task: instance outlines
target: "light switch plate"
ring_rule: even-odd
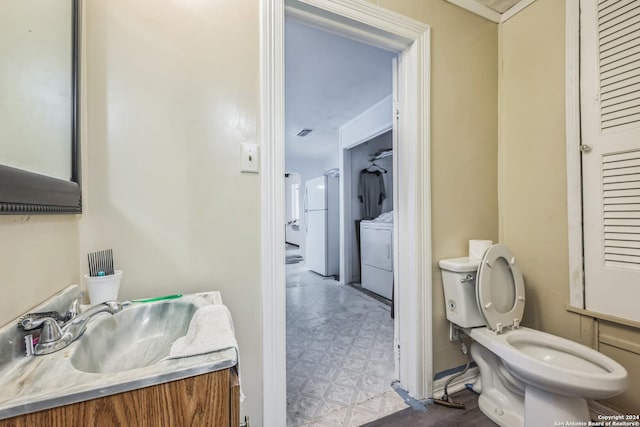
[[[259,148],[258,144],[254,143],[241,143],[241,173],[259,173]]]

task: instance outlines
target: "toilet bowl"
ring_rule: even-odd
[[[523,327],[498,336],[485,328],[477,328],[472,330],[470,335],[473,340],[484,346],[500,357],[510,373],[523,382],[566,396],[581,396],[588,399],[602,399],[616,395],[625,387],[627,380],[627,372],[623,367],[605,355],[585,346],[563,338],[528,328]]]
[[[614,396],[628,387],[628,374],[622,366],[608,357],[584,345],[543,332],[519,326],[525,304],[524,282],[514,256],[506,245],[497,244],[490,247],[480,261],[467,258],[441,260],[439,264],[442,272],[447,314],[449,320],[463,329],[473,340],[471,354],[479,368],[481,380],[479,406],[483,413],[501,426],[523,426],[552,425],[556,422],[578,421],[585,422],[590,421],[587,399],[599,399]]]

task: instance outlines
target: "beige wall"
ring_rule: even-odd
[[[434,374],[465,363],[456,344],[449,343],[441,276],[437,263],[438,259],[467,256],[469,239],[498,239],[497,169],[497,114],[498,74],[497,25],[442,0],[417,1],[413,0],[381,0],[372,2],[428,24],[432,27],[431,82],[431,143],[433,287],[433,310]]]
[[[36,216],[0,216],[0,282],[3,292],[0,302],[0,325],[4,325],[25,313],[44,300],[70,284],[79,283],[78,246],[78,220],[76,215],[52,215]]]
[[[499,158],[500,240],[512,249],[518,260],[524,275],[527,289],[527,302],[524,320],[525,325],[598,348],[598,326],[593,319],[566,312],[569,300],[568,231],[566,181],[565,104],[565,2],[554,0],[539,0],[500,26],[500,128]],[[600,345],[599,349],[625,365],[632,375],[632,385],[629,391],[610,402],[636,414],[640,406],[640,378],[636,367],[640,358],[627,350]],[[612,325],[608,330],[609,336],[620,337],[622,331]]]
[[[246,396],[242,409],[257,425],[261,425],[262,403],[262,378],[260,260],[260,175],[240,173],[240,142],[255,141],[259,107],[259,12],[257,0],[212,1],[86,0],[85,5],[86,77],[88,138],[84,146],[85,211],[81,226],[81,253],[112,246],[117,267],[124,271],[120,296],[125,298],[219,290],[233,315],[240,347],[243,390]]]
[[[73,215],[0,216],[0,282],[3,292],[0,302],[0,326],[12,321],[60,290],[71,284],[79,283],[79,241],[78,216]],[[53,97],[51,108],[47,115],[48,123],[43,117],[36,125],[31,121],[25,126],[25,119],[33,120],[33,103],[37,100],[25,98],[25,94],[34,89],[28,85],[34,81],[41,81],[48,88],[57,88],[64,93],[64,85],[61,81],[68,79],[68,64],[43,61],[38,69],[20,70],[29,64],[29,58],[20,57],[20,52],[12,52],[17,34],[13,34],[9,44],[3,43],[6,38],[0,37],[0,57],[12,56],[14,67],[2,67],[0,80],[23,81],[8,90],[4,99],[10,101],[11,107],[0,101],[0,110],[5,121],[0,132],[0,141],[15,141],[15,136],[7,136],[14,130],[29,140],[22,140],[20,144],[4,145],[0,163],[35,170],[55,176],[69,174],[70,155],[63,159],[58,157],[70,151],[64,149],[65,139],[67,148],[69,121],[63,117],[68,114],[65,108],[60,109],[60,99]],[[68,9],[53,4],[54,10],[44,10],[43,14],[32,17],[47,40],[47,49],[60,49],[69,46],[69,27],[45,26],[45,21],[58,13],[70,15]],[[3,10],[0,14],[0,26],[5,31],[22,32],[25,28],[6,22],[6,17],[16,13],[27,13],[32,4],[28,2],[7,2],[2,4]],[[41,142],[44,134],[53,139],[52,144],[59,154],[41,149],[41,156],[33,155],[32,142]],[[39,47],[34,45],[24,51],[33,54]],[[56,20],[65,23],[65,16],[55,16]],[[12,154],[5,150],[17,150]],[[7,12],[12,6],[14,10]]]
[[[500,239],[512,249],[517,256],[527,284],[527,302],[524,322],[530,326],[566,337],[578,337],[580,329],[580,317],[565,311],[568,300],[568,243],[566,187],[564,49],[564,3],[556,0],[540,0],[502,25],[500,34],[501,52],[500,62],[501,68],[500,161]],[[540,24],[544,20],[545,30],[540,32]]]

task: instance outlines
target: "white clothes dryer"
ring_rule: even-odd
[[[384,222],[372,221],[363,221],[360,223],[361,245],[361,277],[362,287],[379,295],[388,299],[392,299],[393,287],[393,224]]]

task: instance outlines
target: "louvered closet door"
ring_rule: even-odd
[[[582,152],[585,264],[585,304],[587,309],[628,319],[640,321],[640,0],[581,0],[581,101],[582,143],[592,148],[590,152]]]

